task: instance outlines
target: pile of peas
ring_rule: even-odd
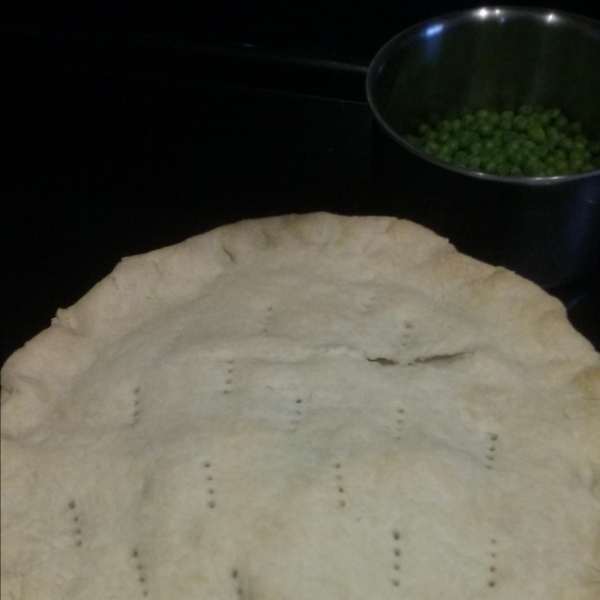
[[[431,123],[422,123],[416,132],[405,136],[406,141],[423,151],[453,165],[486,173],[513,176],[549,177],[587,172],[600,168],[600,140],[593,140],[582,133],[582,124],[577,121],[571,121],[558,109],[536,109],[525,104],[515,112],[509,110],[498,112],[481,109],[474,113],[451,120],[442,119]]]

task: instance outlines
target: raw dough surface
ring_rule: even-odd
[[[598,600],[600,596],[600,361],[590,344],[572,329],[559,302],[517,275],[461,255],[445,240],[413,223],[392,219],[313,214],[248,221],[224,227],[174,246],[125,260],[73,307],[59,311],[54,323],[9,359],[2,371],[2,600],[463,600]]]

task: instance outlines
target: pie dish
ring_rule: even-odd
[[[128,258],[70,309],[59,310],[53,324],[9,358],[2,371],[2,600],[116,600],[140,598],[167,600],[433,600],[598,600],[600,596],[600,356],[568,323],[563,305],[533,284],[504,269],[481,263],[460,253],[446,240],[414,223],[383,217],[345,217],[321,213],[246,221],[221,228],[149,254]]]

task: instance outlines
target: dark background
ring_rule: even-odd
[[[0,28],[6,65],[3,81],[2,154],[2,272],[1,363],[19,346],[49,324],[57,308],[71,305],[111,269],[122,256],[145,252],[238,219],[284,213],[324,210],[350,214],[385,212],[370,196],[370,120],[364,93],[365,69],[378,48],[399,31],[416,22],[449,11],[482,5],[478,2],[424,1],[411,5],[399,2],[275,2],[223,0],[190,4],[171,3],[155,10],[146,3],[87,2],[66,8],[53,3],[3,3]],[[573,324],[598,345],[597,279],[591,278],[555,292],[568,306]],[[590,1],[511,4],[546,6],[600,18],[600,3]]]

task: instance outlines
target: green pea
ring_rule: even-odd
[[[545,141],[546,135],[544,129],[540,126],[535,125],[528,128],[528,133],[532,140],[536,142],[541,142]]]
[[[561,148],[560,148],[553,150],[553,156],[558,160],[566,160],[567,158],[567,154],[565,150]]]
[[[499,148],[496,152],[494,157],[499,164],[505,162],[507,162],[508,158],[507,151],[503,148]]]
[[[509,163],[505,162],[500,162],[498,165],[497,169],[497,173],[501,175],[505,175],[505,176],[510,174],[512,166]]]
[[[498,126],[498,125],[500,121],[500,115],[496,112],[489,112],[487,119],[487,122],[494,127]]]
[[[486,109],[478,109],[480,110],[476,111],[475,116],[476,117],[480,119],[483,119],[487,117],[489,113],[488,112]]]
[[[463,128],[468,131],[473,131],[477,129],[479,125],[480,122],[472,115],[468,115],[463,118]]]
[[[544,167],[542,163],[539,158],[535,157],[530,157],[526,162],[524,166],[524,171],[527,175],[534,176],[539,176],[542,171]]]
[[[418,133],[423,136],[430,131],[431,131],[431,127],[427,123],[423,123],[419,125],[418,129]]]
[[[459,149],[459,145],[457,140],[455,139],[450,139],[446,144],[451,154],[453,154]]]
[[[590,152],[595,155],[600,153],[600,140],[598,140],[590,143],[589,148]]]
[[[435,154],[439,151],[440,147],[441,146],[434,141],[428,141],[424,147],[424,151],[428,154]]]
[[[521,149],[517,149],[508,153],[508,159],[512,164],[520,167],[524,165],[528,158],[526,154]]]
[[[588,153],[583,149],[579,148],[575,148],[569,152],[569,160],[572,161],[576,160],[578,161],[582,161],[582,162],[588,159],[589,159]]]
[[[447,131],[443,130],[438,132],[436,141],[437,141],[442,145],[447,143],[451,138],[451,133]]]
[[[520,115],[531,115],[533,111],[533,107],[529,105],[522,105],[519,109],[518,111]]]
[[[450,121],[446,119],[442,120],[441,120],[436,124],[436,128],[438,132],[449,132],[451,127],[450,125]]]
[[[494,132],[494,128],[492,124],[488,122],[482,122],[477,129],[478,132],[480,136],[485,137],[491,137]]]
[[[482,140],[482,150],[484,151],[488,151],[493,149],[494,148],[494,144],[491,138],[486,138]]]
[[[468,147],[470,145],[471,141],[471,137],[469,133],[470,132],[462,132],[457,135],[457,140],[459,147],[459,148],[464,149]]]
[[[505,147],[507,151],[507,152],[511,152],[517,150],[521,147],[521,142],[513,137],[513,138],[505,142]]]
[[[456,148],[451,143],[455,140],[449,140],[443,144],[442,145],[440,149],[440,154],[448,154],[446,155],[451,156],[456,152]]]
[[[514,118],[514,112],[511,110],[505,110],[500,115],[502,119],[511,120]]]
[[[560,141],[559,146],[560,148],[566,151],[571,151],[574,147],[574,142],[571,138],[565,137],[567,138],[564,138]]]
[[[569,164],[566,160],[562,159],[560,159],[556,161],[555,168],[556,172],[562,174],[567,174],[567,173],[569,169]]]
[[[595,169],[594,165],[590,162],[585,162],[587,163],[584,163],[581,170],[582,172],[586,172],[591,171]]]
[[[559,130],[566,130],[568,126],[569,122],[569,121],[565,116],[561,114],[555,119],[554,124]]]
[[[514,143],[515,142],[518,144],[517,140],[515,138],[515,133],[511,131],[504,131],[502,134],[501,139],[504,145],[508,146]]]
[[[483,149],[483,146],[482,142],[478,141],[473,143],[469,146],[469,151],[472,156],[476,157],[480,155]]]
[[[543,126],[545,127],[549,125],[550,124],[552,120],[551,116],[544,112],[539,114],[538,119],[539,123]]]
[[[455,119],[451,121],[451,130],[456,133],[460,131],[462,127],[462,123],[459,119]]]
[[[567,132],[572,135],[579,134],[582,132],[582,127],[581,123],[577,121],[572,121],[574,122],[569,123],[567,127]]]
[[[585,162],[581,159],[570,159],[569,162],[570,167],[573,172],[579,172],[581,169],[584,163]]]
[[[523,175],[523,171],[522,170],[519,166],[515,165],[513,165],[510,170],[510,175],[513,176],[521,176]]]
[[[467,167],[471,169],[479,169],[481,165],[481,158],[477,156],[472,156],[467,159]]]
[[[497,163],[494,159],[484,159],[481,164],[485,172],[492,174],[496,173],[497,171],[498,164]]]
[[[499,123],[498,127],[506,131],[508,131],[512,130],[513,126],[513,120],[511,119],[502,118],[500,122]]]
[[[514,120],[514,129],[519,132],[524,132],[527,130],[528,124],[527,120],[524,116],[520,114],[520,115],[516,116]]]
[[[467,167],[467,163],[468,157],[466,156],[458,155],[458,152],[453,158],[452,160],[453,164],[460,167],[465,168]]]
[[[550,126],[545,129],[546,137],[549,141],[554,141],[558,142],[562,139],[562,135],[560,131],[554,126]]]
[[[558,118],[561,114],[561,110],[557,108],[553,108],[555,109],[549,109],[550,114],[551,112],[551,117],[554,119]]]

